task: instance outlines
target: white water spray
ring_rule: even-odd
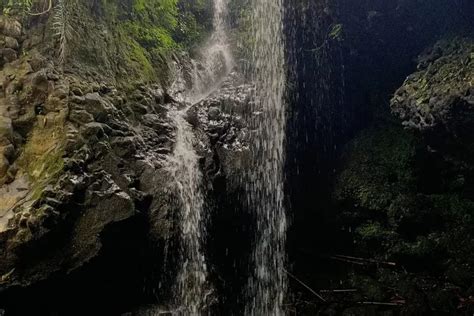
[[[214,31],[203,47],[200,51],[198,60],[193,61],[193,68],[192,72],[193,82],[193,87],[187,98],[190,103],[196,103],[208,96],[211,92],[215,91],[230,72],[234,65],[233,57],[231,52],[227,34],[227,25],[226,20],[228,13],[228,0],[214,0],[214,10],[213,25]]]
[[[205,305],[207,269],[203,246],[203,241],[205,234],[205,228],[204,197],[201,189],[202,177],[199,165],[199,158],[194,148],[195,140],[191,126],[184,118],[185,112],[176,110],[169,113],[176,126],[176,141],[173,155],[168,158],[166,167],[174,185],[173,189],[178,198],[181,211],[179,218],[181,238],[181,244],[179,252],[181,267],[177,279],[174,291],[175,295],[175,304],[177,308],[177,313],[181,315],[200,315],[200,311]]]
[[[284,204],[283,170],[284,164],[284,149],[286,118],[286,110],[284,100],[285,80],[285,61],[283,43],[283,5],[282,0],[253,0],[252,9],[253,33],[256,37],[253,49],[253,70],[251,74],[256,87],[255,100],[252,110],[253,114],[252,127],[256,134],[253,138],[253,162],[247,182],[249,209],[254,210],[257,223],[257,229],[253,257],[254,271],[247,288],[248,297],[245,313],[252,316],[275,315],[284,315],[283,302],[287,287],[287,280],[284,268],[286,261],[286,240],[287,222]]]
[[[202,189],[202,175],[199,164],[199,157],[194,148],[196,141],[191,125],[185,119],[188,108],[213,92],[230,72],[233,65],[232,56],[230,52],[227,38],[225,21],[227,13],[227,5],[226,0],[214,0],[214,32],[202,50],[200,59],[193,62],[193,89],[187,93],[186,98],[188,106],[181,110],[170,111],[168,115],[173,120],[176,127],[176,141],[173,154],[168,158],[166,168],[172,179],[174,193],[178,196],[180,209],[179,222],[181,237],[179,253],[179,261],[181,265],[173,292],[175,298],[176,314],[197,316],[205,313],[207,308],[207,298],[212,291],[208,281],[208,272],[204,247],[206,231],[206,220],[205,199]]]

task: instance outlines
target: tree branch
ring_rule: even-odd
[[[28,14],[32,16],[38,16],[48,13],[50,11],[51,11],[53,4],[53,0],[49,0],[49,4],[48,8],[44,11],[43,12],[33,13],[29,12]]]
[[[283,267],[283,271],[300,284],[308,290],[322,301],[325,302],[327,302],[326,299],[325,299],[319,294],[307,285],[285,269]]]

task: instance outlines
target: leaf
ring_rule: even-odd
[[[328,35],[329,38],[333,40],[342,41],[343,39],[343,25],[341,24],[336,24],[332,26],[330,31]]]

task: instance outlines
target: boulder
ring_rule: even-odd
[[[465,161],[474,161],[474,106],[474,89],[472,85],[474,81],[474,41],[470,39],[442,40],[420,57],[417,72],[409,76],[403,85],[398,90],[391,101],[391,108],[394,114],[401,119],[405,127],[420,131],[433,150],[440,151],[444,154],[456,157]]]
[[[4,35],[18,39],[21,36],[22,32],[22,27],[21,23],[15,20],[5,16],[0,16],[0,33],[3,33]]]
[[[95,93],[89,93],[84,96],[84,104],[86,111],[93,115],[95,120],[101,122],[105,121],[107,117],[113,110],[115,107],[99,95],[96,91]]]
[[[11,140],[13,136],[13,132],[12,123],[11,119],[6,117],[0,116],[0,145],[9,145]]]
[[[69,120],[75,123],[80,124],[89,123],[94,121],[94,117],[89,113],[84,110],[74,110],[70,112]]]
[[[2,50],[1,48],[0,54],[5,62],[8,63],[15,61],[18,57],[17,53],[14,49],[10,48],[3,48]]]
[[[6,48],[10,48],[18,51],[19,45],[18,41],[14,38],[12,37],[7,37],[9,36],[5,37],[5,46]]]

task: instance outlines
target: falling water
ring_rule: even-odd
[[[205,232],[204,217],[204,198],[201,188],[202,178],[199,166],[199,158],[194,149],[195,140],[191,125],[185,120],[183,111],[176,110],[169,113],[176,126],[176,141],[173,155],[168,158],[167,170],[171,177],[174,184],[174,193],[178,196],[181,212],[179,217],[181,237],[180,257],[182,266],[179,272],[175,288],[176,302],[179,314],[186,315],[198,315],[205,302],[206,290],[207,269],[202,245]]]
[[[192,71],[193,81],[193,87],[188,96],[189,103],[196,103],[204,98],[212,92],[221,84],[223,79],[227,76],[233,67],[234,63],[227,35],[227,25],[226,20],[228,11],[227,0],[214,0],[214,8],[213,27],[214,31],[200,51],[198,59],[193,61],[193,67]]]
[[[252,110],[253,114],[252,124],[256,134],[252,150],[253,154],[253,162],[247,183],[249,192],[249,208],[255,211],[257,231],[253,256],[254,271],[248,285],[248,300],[246,308],[246,315],[284,315],[283,302],[287,286],[287,281],[284,267],[286,260],[286,253],[285,249],[287,224],[286,213],[284,207],[283,169],[286,116],[284,99],[285,79],[285,67],[282,28],[283,7],[282,0],[253,0],[253,12],[252,16],[254,31],[256,38],[253,49],[253,69],[251,74],[256,87],[255,101]]]
[[[193,62],[195,66],[193,70],[194,76],[193,89],[187,93],[186,97],[188,106],[180,110],[169,111],[169,117],[173,120],[176,127],[176,141],[173,154],[167,160],[166,168],[172,179],[173,189],[178,198],[181,211],[179,217],[181,238],[179,253],[179,261],[181,265],[173,292],[175,297],[176,313],[180,315],[201,315],[205,312],[212,289],[208,282],[208,272],[204,248],[204,243],[206,231],[206,217],[204,195],[202,189],[202,174],[199,167],[199,157],[194,148],[196,141],[191,125],[186,121],[186,113],[190,106],[203,98],[217,88],[224,78],[228,75],[232,68],[232,60],[227,39],[225,23],[227,12],[227,5],[226,0],[214,0],[214,32],[202,50],[200,59]]]

